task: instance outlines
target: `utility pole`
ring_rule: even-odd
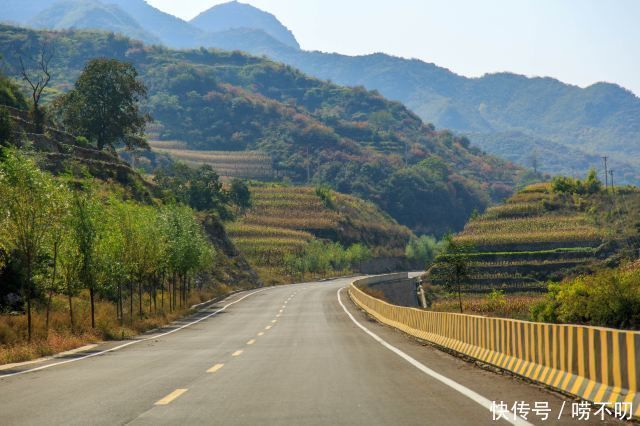
[[[607,156],[603,156],[602,159],[604,160],[605,178],[605,188],[608,192],[608,177],[607,162],[608,158]]]
[[[612,192],[615,193],[614,182],[613,180],[614,170],[609,170],[611,186]]]
[[[306,151],[306,157],[307,180],[307,184],[309,184],[310,180],[311,171],[310,170],[311,165],[310,160],[309,146],[307,146]]]

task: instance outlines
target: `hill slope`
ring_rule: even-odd
[[[548,280],[561,280],[568,271],[595,261],[596,250],[603,240],[604,234],[593,222],[590,216],[571,200],[554,195],[549,184],[538,184],[526,188],[508,200],[505,204],[488,209],[486,213],[469,221],[462,232],[455,237],[456,241],[471,245],[476,252],[470,257],[471,271],[463,289],[468,292],[486,292],[496,288],[511,291],[544,291]],[[437,262],[428,273],[434,283],[441,283],[441,267]]]
[[[189,22],[204,31],[209,32],[221,32],[233,29],[240,29],[240,28],[261,30],[270,36],[287,46],[298,49],[300,47],[292,32],[287,28],[273,15],[249,5],[234,1],[217,5],[201,13]]]
[[[17,48],[24,52],[37,52],[39,40],[50,36],[55,42],[59,53],[54,72],[54,84],[63,90],[77,76],[86,60],[97,56],[111,57],[132,62],[149,88],[149,110],[160,123],[160,138],[184,140],[190,149],[235,151],[256,150],[268,153],[280,175],[294,182],[323,182],[331,184],[338,192],[353,194],[372,201],[399,221],[418,232],[440,233],[461,227],[474,209],[482,210],[492,199],[498,200],[510,193],[523,172],[510,164],[484,154],[469,145],[469,141],[447,132],[438,132],[400,104],[388,101],[379,94],[359,88],[351,89],[311,78],[289,67],[237,53],[200,50],[174,51],[158,47],[148,47],[124,38],[88,32],[45,33],[5,26],[0,28],[0,52],[6,58],[16,59],[10,52]]]
[[[259,271],[268,269],[277,271],[281,274],[287,274],[287,260],[292,256],[301,256],[305,249],[311,242],[325,241],[341,243],[345,248],[355,244],[361,244],[369,249],[373,257],[403,256],[405,247],[413,235],[407,228],[400,225],[372,204],[348,195],[331,192],[321,191],[312,187],[297,187],[269,184],[253,184],[251,188],[253,207],[228,227],[231,238],[241,251]]]

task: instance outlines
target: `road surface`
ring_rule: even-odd
[[[507,376],[489,372],[429,346],[425,346],[388,327],[373,322],[353,305],[344,289],[350,279],[294,285],[238,294],[209,308],[198,316],[167,330],[170,334],[156,335],[141,341],[127,342],[128,346],[117,349],[122,343],[108,342],[88,353],[0,372],[0,425],[214,425],[469,425],[510,424],[506,421],[494,422],[486,401],[503,401],[511,406],[517,401],[549,403],[551,412],[546,422],[531,412],[527,419],[534,424],[579,424],[571,419],[571,402],[538,387]],[[560,423],[556,419],[564,402],[565,406]]]

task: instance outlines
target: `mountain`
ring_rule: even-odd
[[[103,3],[115,4],[132,17],[149,33],[160,39],[167,46],[177,48],[215,47],[230,50],[240,50],[256,55],[265,55],[277,61],[291,65],[313,76],[343,85],[359,86],[378,91],[385,97],[402,102],[425,121],[466,134],[490,153],[504,156],[526,166],[530,165],[528,159],[533,152],[548,153],[547,158],[541,158],[543,170],[555,174],[582,173],[585,166],[598,165],[597,158],[605,154],[614,162],[619,182],[640,184],[640,98],[615,84],[599,83],[584,89],[549,78],[530,78],[509,73],[489,74],[479,78],[466,78],[434,64],[414,59],[404,59],[380,53],[361,56],[350,56],[300,50],[295,38],[275,17],[251,6],[234,2],[214,7],[189,23],[154,8],[142,0],[104,0]],[[10,6],[0,10],[0,19],[22,22],[54,4],[53,0],[32,0],[25,2],[7,0]],[[570,164],[560,160],[575,155],[577,159]]]
[[[185,21],[174,16],[161,11],[148,4],[145,0],[102,0],[104,3],[115,4],[135,19],[144,28],[149,32],[158,38],[166,45],[173,48],[190,48],[202,46],[203,44],[201,40],[205,35],[202,31]]]
[[[236,1],[217,5],[201,13],[189,22],[204,31],[211,33],[220,32],[239,28],[261,30],[278,41],[292,48],[299,49],[300,47],[293,33],[287,28],[273,15],[247,4],[240,3]]]
[[[503,134],[517,132],[524,136],[520,142],[523,150],[534,150],[531,140],[544,141],[546,145],[555,144],[593,156],[607,155],[627,167],[621,181],[639,183],[640,149],[640,98],[616,84],[599,83],[583,89],[551,78],[529,78],[509,73],[491,74],[478,78],[467,78],[432,64],[380,54],[353,57],[344,55],[299,51],[278,46],[258,45],[250,49],[242,42],[243,49],[253,54],[265,55],[275,60],[292,65],[311,75],[344,85],[355,86],[361,85],[370,90],[378,90],[382,95],[405,104],[423,119],[436,125],[470,135],[481,134],[490,153],[500,154],[493,147],[499,147]],[[567,170],[552,168],[552,173],[561,173]],[[233,48],[228,40],[224,48]]]
[[[92,0],[67,0],[56,3],[50,7],[38,13],[34,18],[29,21],[30,25],[36,28],[61,29],[77,28],[82,29],[96,29],[123,34],[150,44],[156,44],[161,43],[159,39],[146,31],[129,15],[115,5],[108,5]]]
[[[523,170],[471,147],[469,140],[446,131],[437,131],[401,104],[387,100],[378,93],[359,88],[343,87],[307,76],[291,67],[241,53],[212,50],[173,50],[157,46],[147,46],[123,37],[86,31],[40,32],[8,26],[0,26],[0,53],[12,66],[17,59],[11,52],[37,53],[43,40],[52,40],[56,47],[53,89],[64,90],[75,80],[88,58],[110,57],[134,63],[149,90],[148,109],[157,122],[159,136],[165,140],[185,140],[188,149],[210,150],[261,151],[272,158],[273,167],[283,179],[294,183],[329,184],[339,192],[355,195],[373,202],[401,223],[420,233],[443,233],[450,229],[460,229],[474,210],[482,210],[493,201],[502,199],[510,194],[523,176]]]

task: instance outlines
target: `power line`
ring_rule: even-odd
[[[608,158],[607,156],[603,156],[602,159],[604,160],[605,178],[605,188],[608,192],[608,177],[607,162]]]

